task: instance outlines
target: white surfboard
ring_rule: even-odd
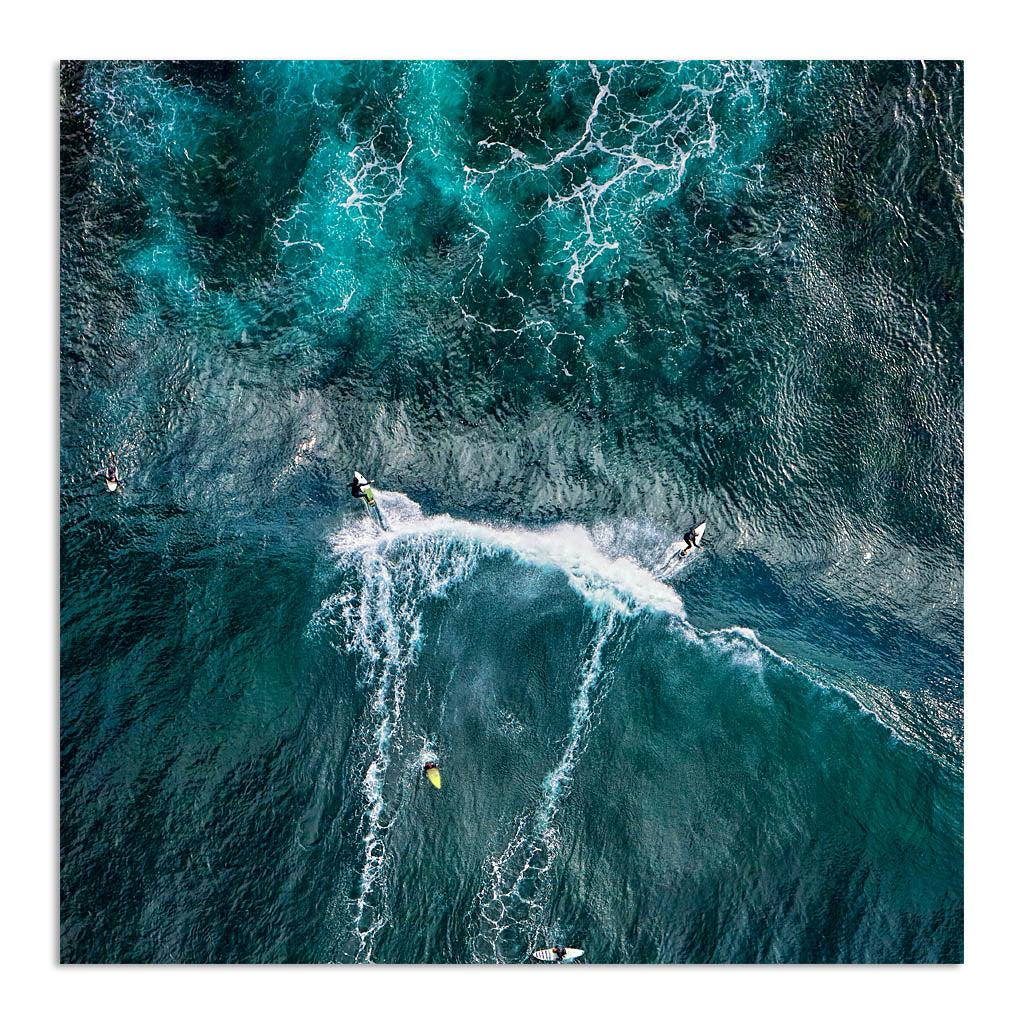
[[[534,951],[532,955],[534,959],[545,962],[557,962],[559,959],[554,947]],[[574,960],[583,955],[584,950],[571,947],[565,947],[565,952],[561,962],[566,962]]]
[[[656,571],[658,575],[676,570],[686,562],[696,549],[692,546],[683,554],[687,547],[686,541],[679,541],[670,546],[667,550],[662,564]],[[707,521],[703,521],[693,528],[696,545],[699,547],[707,525]]]
[[[112,492],[116,490],[118,485],[118,481],[112,481],[105,478],[105,481],[108,491]]]

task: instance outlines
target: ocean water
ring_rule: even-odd
[[[525,962],[537,946],[580,945],[585,963],[954,962],[963,960],[963,76],[959,63],[65,63],[60,82],[60,504],[61,552],[60,957],[67,962]],[[706,548],[673,578],[654,573],[668,545],[707,518]],[[372,479],[391,530],[383,535],[345,488],[356,468]],[[115,451],[125,487],[111,496],[93,474]],[[428,757],[441,762],[440,792],[420,775]]]

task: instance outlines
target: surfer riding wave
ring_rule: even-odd
[[[669,572],[679,567],[692,552],[702,548],[701,540],[706,528],[706,521],[702,521],[685,532],[682,541],[672,545],[666,552],[665,558],[657,573],[662,574]]]
[[[368,509],[377,522],[381,529],[386,531],[388,527],[379,508],[376,503],[373,492],[369,485],[375,481],[369,481],[358,472],[354,472],[353,478],[349,485],[350,490],[353,497],[364,500]]]

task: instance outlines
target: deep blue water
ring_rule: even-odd
[[[526,962],[531,949],[560,942],[585,948],[584,962],[927,962],[963,960],[963,69],[955,63],[121,63],[68,63],[61,68],[61,956],[64,961]],[[706,548],[674,578],[653,573],[669,544],[707,518]],[[372,478],[392,531],[382,535],[345,489],[355,468]],[[115,451],[125,488],[110,496],[93,474]],[[419,774],[428,757],[441,761],[440,793]]]

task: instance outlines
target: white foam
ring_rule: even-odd
[[[605,693],[610,681],[603,665],[603,654],[608,643],[617,633],[622,620],[612,611],[597,627],[580,670],[579,684],[571,709],[572,718],[561,757],[556,765],[545,777],[540,788],[540,798],[534,814],[525,813],[518,818],[512,835],[503,852],[491,858],[486,870],[487,877],[477,895],[481,928],[474,953],[480,959],[502,962],[509,956],[517,958],[522,951],[537,945],[541,920],[548,900],[549,869],[560,844],[556,824],[556,817],[571,787],[575,767],[586,746],[594,721],[594,710],[602,695],[596,686],[605,674]]]
[[[617,617],[612,612],[601,626],[595,638],[588,658],[581,671],[580,684],[572,705],[572,720],[563,755],[558,764],[545,778],[542,787],[546,801],[538,814],[538,823],[543,833],[547,833],[558,810],[562,799],[571,785],[572,774],[578,757],[585,746],[591,720],[594,686],[602,672],[602,653],[617,624]]]
[[[458,520],[446,515],[426,517],[418,505],[402,494],[377,491],[377,496],[392,529],[382,534],[367,517],[334,533],[331,542],[334,552],[343,558],[371,550],[387,557],[405,544],[454,543],[470,556],[510,556],[521,563],[561,571],[572,589],[580,595],[592,610],[632,616],[644,611],[660,612],[682,618],[686,615],[678,593],[629,557],[611,557],[598,549],[591,534],[583,527],[564,524],[545,529],[506,528]]]

